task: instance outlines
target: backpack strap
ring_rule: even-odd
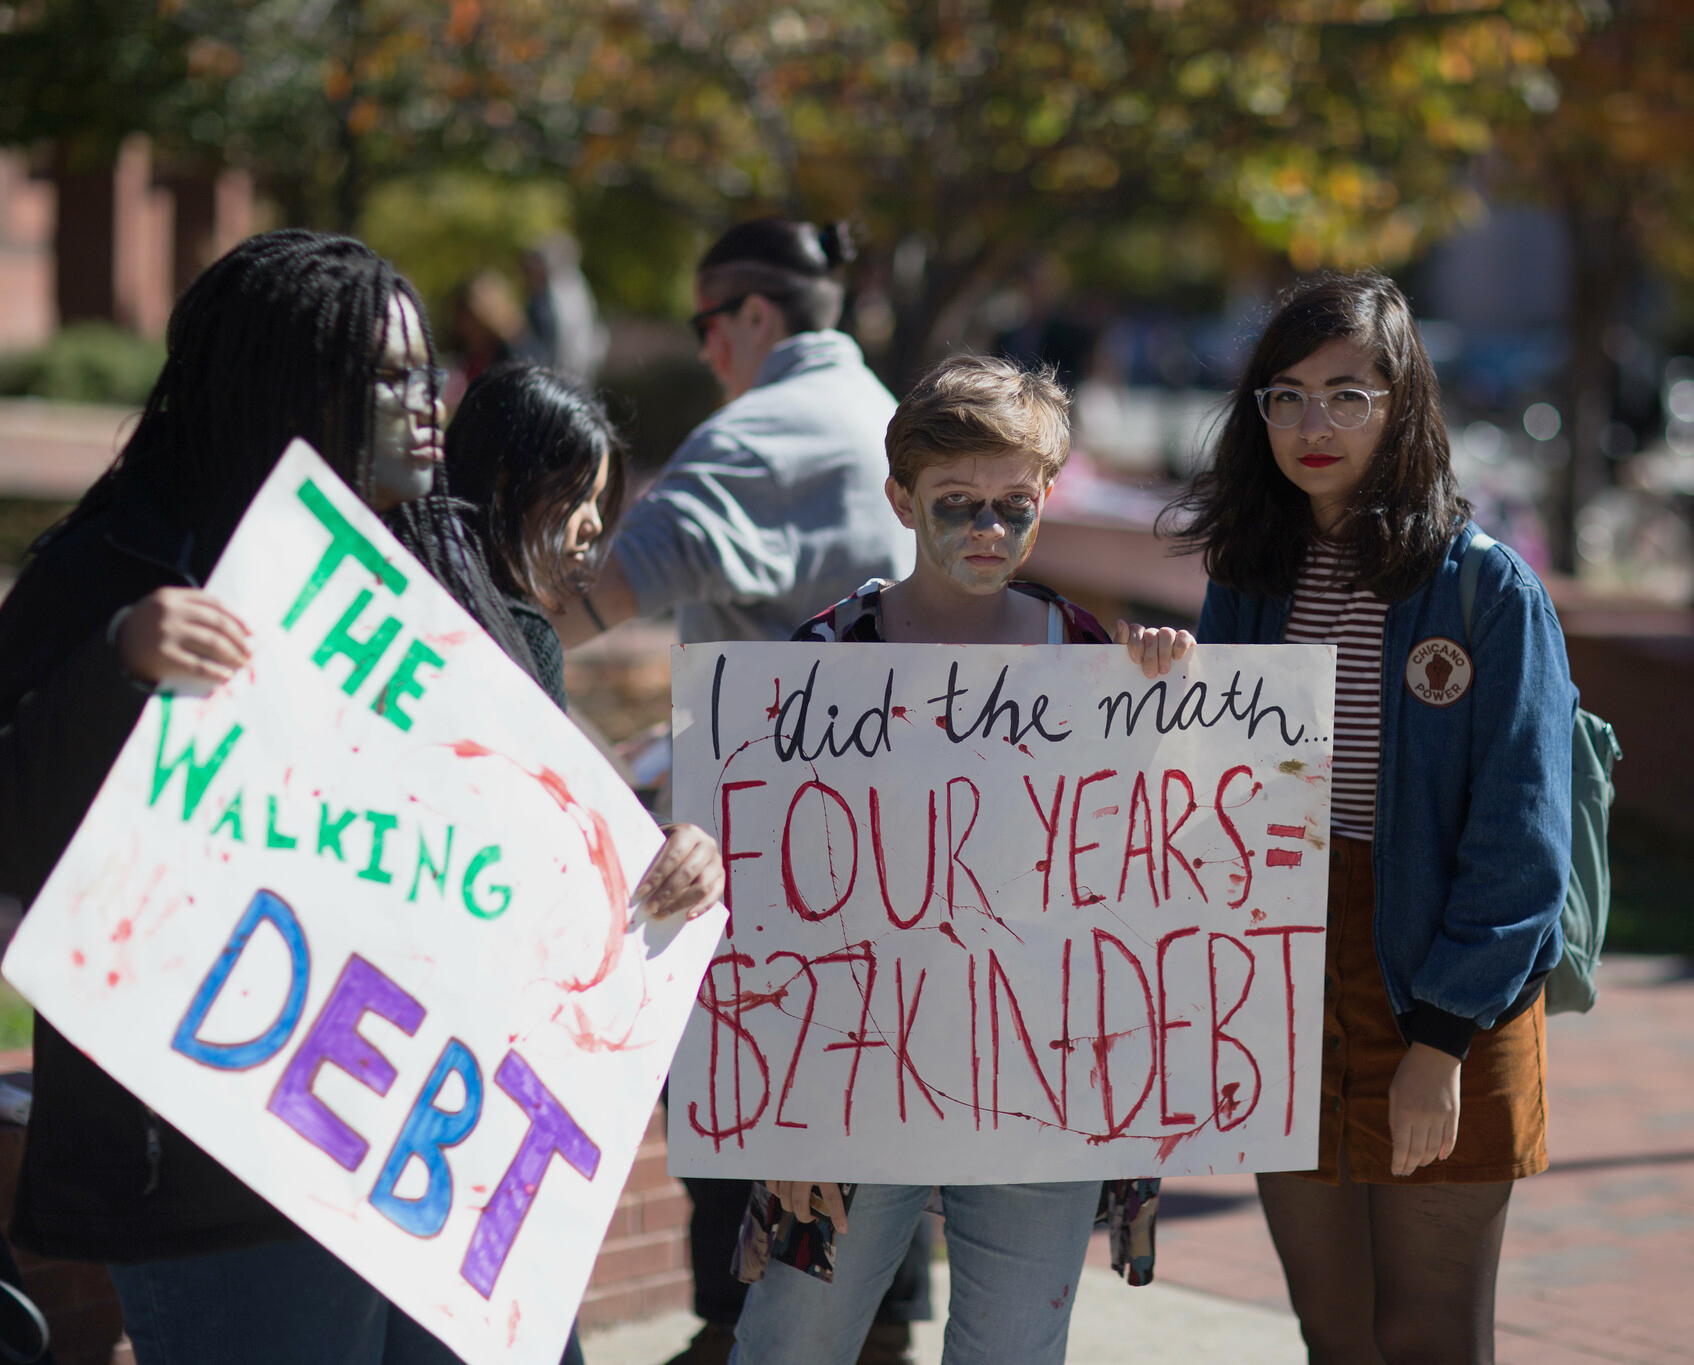
[[[1487,553],[1499,542],[1480,530],[1475,534],[1467,547],[1461,562],[1459,585],[1460,605],[1467,646],[1470,642],[1471,626],[1478,578],[1482,562]]]

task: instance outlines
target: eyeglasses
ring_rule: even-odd
[[[752,296],[752,290],[696,313],[690,317],[689,324],[696,336],[699,344],[705,345],[708,321],[715,316],[737,313],[748,298]]]
[[[1270,426],[1282,429],[1295,427],[1304,420],[1310,400],[1316,399],[1330,425],[1342,429],[1354,429],[1364,426],[1372,416],[1374,399],[1388,395],[1392,390],[1371,390],[1353,387],[1310,393],[1292,387],[1272,386],[1255,390],[1257,404],[1263,418]]]
[[[404,407],[416,413],[429,414],[447,381],[447,370],[438,367],[414,366],[401,368],[382,368],[377,371],[375,379],[397,396]]]

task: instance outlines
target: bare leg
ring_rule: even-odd
[[[1385,1365],[1373,1332],[1373,1303],[1376,1298],[1368,1187],[1347,1180],[1344,1170],[1342,1183],[1336,1187],[1286,1174],[1260,1174],[1258,1182],[1262,1205],[1285,1275],[1311,1365]]]
[[[1511,1187],[1510,1181],[1478,1184],[1368,1186],[1375,1278],[1375,1337],[1383,1358],[1392,1365],[1493,1365],[1495,1285]]]

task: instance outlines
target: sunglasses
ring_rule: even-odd
[[[737,313],[752,294],[752,290],[693,314],[688,321],[695,334],[700,345],[704,345],[707,334],[707,324],[711,318],[720,315]]]

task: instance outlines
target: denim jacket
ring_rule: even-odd
[[[1384,982],[1403,1035],[1463,1058],[1473,1034],[1530,1006],[1563,948],[1559,925],[1570,858],[1571,735],[1577,701],[1558,621],[1545,588],[1519,556],[1501,544],[1488,551],[1480,568],[1468,642],[1457,587],[1463,553],[1477,530],[1473,522],[1460,531],[1434,576],[1386,612],[1382,661],[1381,745],[1373,852],[1376,893],[1375,940]],[[1211,584],[1197,634],[1202,643],[1277,643],[1283,640],[1292,600],[1248,595]],[[1440,638],[1465,651],[1429,675],[1425,642]]]

